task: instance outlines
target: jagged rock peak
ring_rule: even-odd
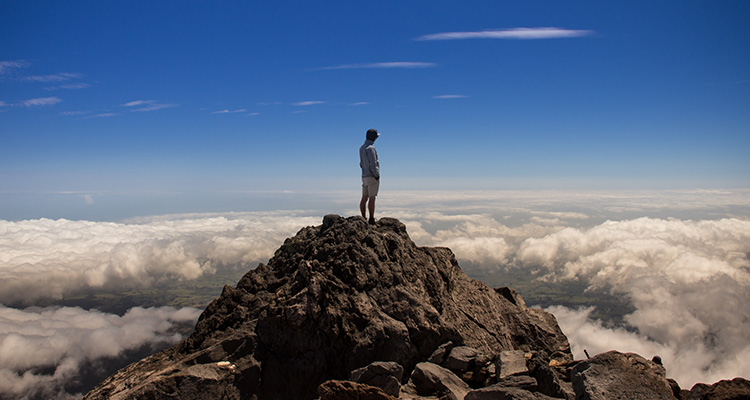
[[[316,397],[318,385],[329,380],[348,380],[351,372],[377,361],[395,362],[403,368],[406,379],[444,343],[470,347],[490,356],[509,350],[532,352],[564,360],[572,359],[568,342],[551,314],[527,307],[515,291],[506,288],[494,290],[464,274],[449,248],[417,247],[408,236],[405,225],[396,219],[382,218],[372,226],[362,218],[327,215],[320,226],[302,228],[294,237],[288,238],[269,261],[248,272],[235,287],[225,286],[221,295],[206,308],[189,338],[169,349],[123,369],[87,395],[86,399],[147,397],[155,399],[179,397],[185,399],[213,398],[262,399],[311,399]]]

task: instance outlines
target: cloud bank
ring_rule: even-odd
[[[750,339],[745,332],[750,316],[750,209],[747,191],[697,191],[674,193],[660,193],[468,192],[403,192],[383,198],[379,215],[400,218],[417,245],[451,247],[462,266],[467,262],[486,270],[540,271],[547,281],[581,280],[592,290],[609,290],[636,310],[624,318],[628,326],[613,328],[591,319],[591,309],[574,310],[552,307],[579,358],[584,347],[592,354],[612,349],[637,352],[647,357],[661,355],[670,376],[687,388],[697,383],[750,375]],[[319,225],[326,211],[276,211],[266,212],[183,215],[142,218],[119,223],[58,220],[0,221],[0,301],[6,304],[31,303],[42,294],[56,298],[85,288],[143,287],[161,279],[197,279],[213,272],[218,265],[265,262],[286,238],[296,233],[302,226]],[[49,364],[59,366],[63,358],[50,356]],[[354,200],[348,216],[358,213]],[[335,199],[328,199],[330,204],[348,204]],[[681,215],[702,216],[698,218],[676,218]]]
[[[40,297],[62,298],[64,294],[88,288],[133,287],[147,286],[160,279],[195,279],[206,273],[213,273],[215,265],[260,262],[265,262],[285,239],[305,225],[313,225],[320,222],[318,217],[297,216],[292,213],[249,213],[220,216],[204,215],[199,216],[161,217],[126,223],[55,220],[0,221],[0,302],[4,304],[31,304]]]
[[[80,372],[84,364],[92,365],[101,359],[116,359],[125,353],[145,346],[162,347],[173,344],[182,339],[182,335],[174,331],[178,325],[194,326],[201,310],[190,308],[175,309],[170,307],[147,308],[133,308],[122,316],[70,307],[19,310],[0,306],[0,398],[22,398],[69,399],[81,397],[68,393],[69,388],[81,379]]]
[[[609,221],[589,229],[567,228],[541,238],[529,238],[522,243],[516,254],[518,266],[541,266],[546,269],[548,279],[583,279],[594,289],[608,288],[615,294],[625,295],[637,310],[626,317],[627,323],[650,341],[666,348],[662,356],[669,371],[681,384],[691,385],[697,381],[733,377],[725,375],[732,370],[737,377],[750,375],[750,339],[745,333],[750,316],[750,221],[737,219],[723,219],[715,221],[670,220],[642,218],[628,221]],[[615,348],[618,342],[609,344]]]
[[[460,215],[428,214],[423,217],[405,215],[409,232],[420,244],[451,247],[460,262],[468,261],[486,270],[501,268],[543,272],[542,279],[553,282],[576,279],[585,282],[591,290],[606,290],[621,298],[636,309],[624,318],[631,331],[624,328],[610,329],[589,318],[590,310],[552,309],[577,352],[577,358],[583,358],[583,347],[593,354],[614,349],[637,352],[648,357],[659,354],[667,365],[668,375],[687,388],[698,382],[712,383],[719,380],[750,376],[750,340],[746,332],[750,318],[750,221],[746,219],[688,220],[649,218],[605,222],[591,227],[565,227],[569,220],[586,220],[585,215],[575,212],[568,213],[550,212],[533,215],[527,223],[510,227],[485,214]],[[428,226],[442,226],[437,231]]]

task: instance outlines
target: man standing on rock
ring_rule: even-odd
[[[361,215],[366,219],[366,209],[368,209],[370,216],[368,222],[375,225],[374,213],[375,209],[375,199],[379,190],[379,184],[380,174],[378,157],[377,152],[374,146],[374,142],[380,135],[376,129],[369,129],[366,134],[366,140],[359,150],[360,158],[360,166],[362,170],[362,196],[360,204]]]

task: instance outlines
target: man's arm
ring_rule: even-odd
[[[367,154],[369,167],[370,171],[377,180],[380,178],[379,165],[376,149],[372,146],[367,149]]]

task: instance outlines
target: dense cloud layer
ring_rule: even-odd
[[[625,318],[631,330],[606,328],[590,318],[590,310],[553,309],[580,358],[583,347],[592,354],[611,349],[638,352],[645,356],[660,355],[667,365],[669,375],[688,387],[699,381],[708,382],[739,376],[750,377],[750,340],[745,333],[750,319],[750,211],[748,192],[697,192],[670,194],[627,193],[618,195],[558,193],[486,192],[399,193],[397,199],[385,197],[379,204],[379,215],[397,217],[406,223],[410,236],[418,245],[451,247],[458,259],[487,270],[512,267],[520,271],[542,269],[547,280],[581,279],[592,288],[611,290],[636,309]],[[6,304],[31,303],[40,296],[60,297],[83,288],[142,287],[161,279],[197,279],[213,272],[217,265],[265,262],[285,239],[304,226],[320,224],[325,212],[278,212],[209,215],[205,214],[156,217],[119,223],[58,220],[0,221],[0,302]],[[55,382],[55,375],[21,374],[17,372],[47,363],[59,375],[78,369],[78,360],[107,355],[76,350],[76,339],[61,339],[83,335],[65,326],[49,323],[46,335],[53,338],[59,330],[60,346],[40,352],[35,362],[1,351],[0,382],[15,387],[24,387],[24,380]],[[69,309],[22,311],[4,308],[7,320],[35,323],[37,316],[54,319]],[[20,328],[3,336],[24,343],[42,335]],[[109,335],[114,339],[109,348],[128,348],[126,335]],[[168,321],[168,317],[154,312],[158,321]],[[70,354],[60,351],[70,346]]]
[[[66,392],[66,387],[75,386],[70,383],[81,379],[80,370],[82,366],[103,358],[115,359],[127,352],[146,346],[163,346],[175,343],[183,336],[175,331],[176,325],[185,324],[193,326],[201,310],[190,308],[175,309],[170,307],[148,308],[134,308],[121,316],[69,307],[19,310],[0,306],[0,398],[75,398]]]
[[[723,379],[731,379],[738,376],[747,378],[750,374],[750,347],[746,340],[740,340],[741,336],[735,337],[737,347],[730,353],[718,351],[700,342],[693,348],[685,348],[678,343],[657,341],[642,334],[621,328],[605,328],[601,322],[590,318],[591,308],[575,310],[560,306],[555,306],[546,309],[556,316],[559,324],[568,337],[575,357],[580,360],[585,358],[584,349],[591,355],[615,349],[624,352],[634,352],[648,358],[659,355],[666,367],[668,376],[677,380],[681,387],[688,389],[695,383],[713,383]]]
[[[661,356],[668,364],[670,373],[681,383],[691,385],[699,380],[735,377],[730,375],[750,376],[750,338],[747,333],[750,316],[750,220],[724,219],[716,221],[688,221],[642,218],[637,220],[610,222],[585,230],[568,228],[541,238],[528,238],[517,251],[517,260],[520,266],[544,266],[550,279],[584,279],[593,288],[608,288],[627,297],[637,310],[625,318],[641,335],[666,348]],[[613,340],[609,346],[618,347],[619,341]],[[568,334],[579,335],[575,330]]]
[[[409,230],[424,244],[452,247],[459,260],[467,260],[489,269],[500,267],[547,271],[543,278],[552,282],[570,279],[583,280],[593,290],[609,290],[637,309],[624,318],[629,326],[637,329],[637,334],[624,330],[607,330],[598,322],[588,320],[590,311],[575,312],[558,308],[552,310],[561,319],[564,330],[579,350],[578,357],[583,357],[581,348],[587,346],[591,353],[616,349],[661,356],[668,365],[669,375],[688,388],[695,383],[750,375],[750,338],[746,333],[750,319],[750,220],[732,218],[701,221],[649,218],[605,222],[588,228],[563,227],[573,219],[584,220],[580,215],[566,214],[531,217],[527,223],[514,227],[505,226],[489,215],[429,215],[409,223]],[[430,233],[423,227],[437,221],[454,221],[451,225]]]
[[[162,217],[128,223],[97,222],[41,219],[15,222],[0,221],[0,303],[7,304],[21,303],[30,304],[40,297],[61,298],[64,294],[85,288],[142,287],[162,278],[195,279],[206,273],[212,273],[216,265],[266,261],[283,240],[304,226],[319,223],[319,218],[303,217],[288,213],[252,213],[218,216],[204,215],[198,216]]]

